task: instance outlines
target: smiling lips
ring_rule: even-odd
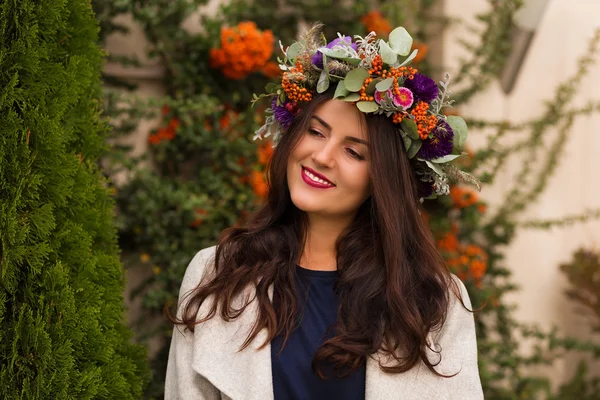
[[[335,187],[335,185],[328,180],[323,176],[308,168],[302,167],[301,175],[302,173],[302,179],[309,185],[316,188],[322,188],[322,189]]]

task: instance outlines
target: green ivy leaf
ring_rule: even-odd
[[[394,65],[397,63],[398,55],[385,41],[381,40],[379,42],[379,52],[381,56],[383,62],[388,65]]]
[[[410,52],[413,43],[413,39],[406,29],[402,27],[397,27],[390,33],[389,38],[389,44],[392,50],[397,54],[403,56],[407,56]]]
[[[420,139],[417,126],[415,122],[412,120],[408,118],[404,118],[401,123],[401,127],[402,129],[411,139],[416,140]]]
[[[340,98],[346,97],[350,92],[345,86],[343,81],[339,81],[336,88],[335,93],[333,98],[335,99]]]
[[[355,102],[360,100],[360,95],[357,93],[351,93],[341,100],[351,102]]]
[[[392,85],[394,80],[392,79],[394,78],[387,78],[377,83],[376,86],[377,91],[382,92],[386,92]]]
[[[458,150],[462,150],[467,138],[468,132],[468,128],[466,123],[462,117],[458,116],[447,116],[447,122],[450,126],[454,134],[453,147]]]
[[[370,76],[368,71],[362,68],[359,68],[349,71],[344,80],[344,83],[347,89],[352,92],[358,92],[362,87],[366,78]]]
[[[379,106],[375,102],[369,101],[360,101],[356,103],[357,107],[361,112],[368,113],[374,112],[378,110]]]

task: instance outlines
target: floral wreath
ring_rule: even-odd
[[[450,163],[461,156],[467,136],[467,125],[461,117],[443,115],[442,108],[451,106],[453,101],[449,100],[449,76],[438,83],[408,65],[417,55],[418,50],[411,51],[413,39],[404,27],[395,28],[389,35],[389,41],[377,39],[374,31],[365,37],[355,36],[353,41],[351,37],[338,34],[338,38],[328,43],[322,33],[323,24],[316,24],[286,49],[280,44],[284,59],[278,59],[283,75],[280,83],[269,83],[264,94],[254,96],[252,103],[266,97],[272,99],[265,123],[255,134],[254,140],[272,136],[275,146],[304,104],[311,101],[315,93],[323,93],[336,83],[334,98],[353,103],[361,112],[387,115],[397,125],[404,144],[404,148],[421,183],[419,190],[421,199],[428,199],[449,193],[449,179],[470,184],[480,190],[480,182],[473,176],[462,171]]]

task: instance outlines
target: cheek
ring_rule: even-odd
[[[364,197],[370,193],[371,188],[370,181],[369,170],[367,165],[361,165],[354,168],[348,170],[347,178],[350,186],[356,193]]]

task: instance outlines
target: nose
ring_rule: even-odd
[[[323,167],[328,168],[332,168],[335,163],[335,146],[333,145],[333,141],[329,141],[321,147],[315,150],[312,155],[312,158],[315,163]]]

